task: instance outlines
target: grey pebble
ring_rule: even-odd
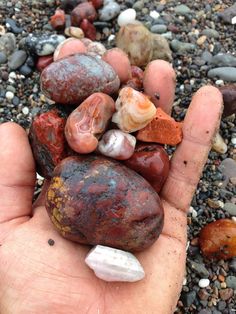
[[[6,54],[6,56],[8,56],[12,54],[16,47],[16,39],[14,34],[12,33],[6,33],[0,37],[0,52],[2,52]]]
[[[38,36],[30,35],[24,39],[26,40],[21,42],[21,46],[24,45],[27,51],[28,51],[33,54],[35,54],[39,56],[43,56],[52,54],[55,50],[58,45],[66,39],[63,35],[57,35],[53,34],[55,35],[46,35]]]
[[[214,29],[206,28],[208,29],[203,30],[202,35],[204,35],[208,37],[209,38],[215,38],[215,39],[219,38],[219,32]]]
[[[229,268],[234,272],[236,273],[236,258],[233,258],[229,264]]]
[[[192,290],[194,291],[186,292],[182,292],[181,297],[180,296],[182,303],[183,301],[184,306],[188,307],[193,304],[196,298],[196,291]]]
[[[236,204],[231,203],[227,202],[224,204],[224,210],[228,212],[230,215],[235,216],[236,216]]]
[[[219,169],[223,175],[224,175],[225,179],[223,183],[222,187],[225,187],[227,184],[229,180],[229,178],[234,177],[236,176],[236,161],[231,158],[225,158],[221,163],[219,167]]]
[[[205,50],[205,52],[204,50],[201,56],[201,57],[205,62],[210,63],[212,59],[213,56],[212,55],[209,51]]]
[[[160,24],[160,25],[158,24],[156,24],[152,26],[150,30],[151,32],[161,34],[166,32],[167,30],[167,26],[165,25]]]
[[[217,67],[219,68],[215,68],[208,71],[207,76],[210,78],[217,79],[221,79],[225,81],[234,82],[236,82],[236,67]]]
[[[173,51],[180,53],[184,53],[190,51],[188,52],[195,50],[196,46],[195,45],[190,43],[182,42],[176,39],[173,39],[170,44]]]
[[[235,15],[236,17],[236,2],[235,4],[227,8],[221,13],[219,15],[225,23],[229,23],[230,24],[232,23],[232,19]]]
[[[29,75],[33,72],[32,68],[31,68],[27,65],[25,64],[19,68],[20,75],[21,74],[25,76],[28,76]]]
[[[116,17],[120,12],[120,5],[118,3],[114,2],[110,2],[106,5],[104,5],[104,7],[100,10],[99,11],[99,19],[102,21],[109,21]]]
[[[226,280],[227,287],[231,288],[235,290],[236,290],[236,276],[228,276],[227,275]]]
[[[0,64],[3,64],[7,62],[7,57],[4,52],[0,52]]]
[[[236,57],[228,53],[220,53],[212,57],[211,64],[216,65],[219,67],[236,67]]]
[[[24,64],[27,58],[27,53],[23,50],[17,50],[19,51],[15,51],[11,56],[9,60],[8,65],[11,70],[15,70],[17,69]]]
[[[209,273],[205,266],[203,265],[205,264],[198,263],[194,261],[190,260],[189,260],[188,264],[191,269],[201,277],[206,278],[210,277],[209,276]]]
[[[136,1],[133,6],[133,10],[134,9],[138,11],[141,11],[143,9],[144,5],[144,1],[142,0],[138,0],[140,1]]]
[[[16,93],[16,88],[14,86],[10,85],[9,84],[6,88],[6,91],[9,91],[13,93]]]
[[[13,105],[18,106],[20,102],[20,99],[16,96],[14,96],[13,100],[12,98],[12,103]]]
[[[187,14],[191,13],[191,9],[187,6],[183,4],[182,4],[180,5],[179,5],[174,8],[175,13],[181,15],[189,15]]]
[[[19,34],[23,32],[23,28],[17,26],[16,21],[10,18],[6,18],[6,25],[8,29],[9,27],[9,30],[15,34]]]

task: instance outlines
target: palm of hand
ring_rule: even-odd
[[[0,310],[1,314],[36,313],[72,313],[152,313],[169,314],[173,312],[181,289],[184,272],[185,262],[186,230],[186,212],[190,203],[209,150],[211,141],[218,125],[221,108],[220,96],[215,97],[210,117],[203,119],[209,109],[206,102],[192,103],[184,123],[184,139],[178,148],[172,159],[170,173],[161,195],[165,210],[165,223],[163,231],[159,239],[153,246],[137,255],[146,272],[146,276],[144,280],[134,283],[107,283],[96,278],[92,271],[85,265],[84,260],[89,248],[71,242],[64,239],[54,230],[43,205],[44,199],[44,192],[33,207],[33,215],[31,202],[35,177],[33,160],[26,135],[20,127],[14,124],[5,124],[0,127],[1,159],[0,176],[1,180],[0,185],[1,204],[0,211],[0,257]],[[47,242],[51,237],[55,242],[55,246],[49,246]],[[202,97],[209,97],[208,93],[203,93]]]

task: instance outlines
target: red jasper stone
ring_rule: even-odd
[[[103,6],[103,0],[91,0],[92,3],[95,9],[98,9]]]
[[[156,191],[156,193],[160,191],[168,175],[169,171],[170,164],[168,155],[162,146],[155,144],[138,144],[135,149],[134,154],[129,159],[124,162],[126,166],[132,169],[138,173],[148,181]]]
[[[66,19],[65,12],[63,10],[59,9],[58,8],[55,12],[55,14],[51,17],[50,22],[51,26],[56,30],[60,30],[64,29],[66,21]]]
[[[223,112],[223,117],[225,117],[233,114],[236,113],[236,84],[231,84],[227,85],[220,87],[219,88],[223,96],[224,109]]]
[[[71,22],[73,26],[80,26],[81,23],[83,19],[87,19],[88,21],[93,22],[97,17],[97,13],[94,7],[91,2],[84,2],[75,7],[71,13]]]
[[[39,72],[42,72],[47,66],[53,62],[53,55],[49,55],[47,56],[43,56],[38,58],[37,62],[36,67]]]
[[[132,78],[131,79],[127,81],[125,85],[133,88],[138,91],[142,91],[143,89],[143,79],[144,73],[142,69],[137,66],[131,66],[131,74]]]
[[[86,19],[83,19],[80,25],[80,27],[83,31],[85,36],[86,37],[92,40],[93,42],[96,38],[96,30],[95,26]]]
[[[156,241],[162,229],[164,216],[162,204],[158,195],[146,180],[130,169],[118,162],[99,156],[89,156],[84,158],[78,157],[69,157],[63,160],[55,169],[46,197],[46,208],[53,224],[62,236],[78,243],[94,245],[100,244],[130,251],[140,251],[148,247]]]
[[[201,231],[199,237],[199,244],[203,255],[208,258],[219,259],[229,259],[236,256],[236,222],[232,220],[228,219],[221,219],[208,224]]]
[[[64,134],[64,129],[66,121],[67,114],[61,109],[57,108],[53,108],[48,111],[40,113],[33,119],[30,130],[29,134],[29,138],[37,168],[37,172],[41,175],[46,178],[51,178],[53,171],[55,167],[61,160],[67,156],[66,147],[67,146]]]

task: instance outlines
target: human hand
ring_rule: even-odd
[[[135,283],[105,282],[95,277],[94,273],[87,267],[84,261],[86,255],[90,248],[86,246],[76,244],[61,237],[54,228],[47,214],[44,204],[45,193],[47,187],[46,183],[40,196],[32,207],[32,199],[35,182],[35,168],[32,154],[25,131],[15,123],[5,123],[0,126],[0,242],[0,314],[42,314],[106,313],[113,314],[127,313],[132,314],[170,314],[174,311],[182,285],[185,266],[186,244],[186,214],[208,155],[212,139],[219,125],[222,107],[222,98],[220,92],[212,87],[204,87],[195,95],[186,115],[183,128],[184,137],[172,158],[170,172],[161,194],[165,212],[165,221],[163,231],[159,238],[151,247],[136,255],[143,266],[147,276],[142,280]],[[52,239],[56,242],[53,246],[48,245],[48,239]]]

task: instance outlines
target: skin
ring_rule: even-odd
[[[35,166],[26,133],[21,127],[13,123],[7,123],[0,125],[0,223],[0,314],[20,313],[27,314],[55,313],[60,314],[88,313],[115,314],[123,313],[136,314],[168,314],[173,313],[181,290],[184,274],[186,253],[186,214],[208,155],[212,139],[218,127],[222,108],[221,94],[212,87],[207,87],[194,98],[187,113],[183,129],[184,138],[172,159],[170,172],[161,194],[165,210],[165,222],[163,231],[159,239],[148,249],[136,255],[146,271],[146,276],[144,280],[134,283],[108,283],[97,279],[92,271],[85,265],[84,260],[89,248],[63,239],[54,229],[43,206],[46,187],[32,208],[32,198],[35,182]],[[48,241],[51,237],[55,242],[54,246],[49,246]]]

